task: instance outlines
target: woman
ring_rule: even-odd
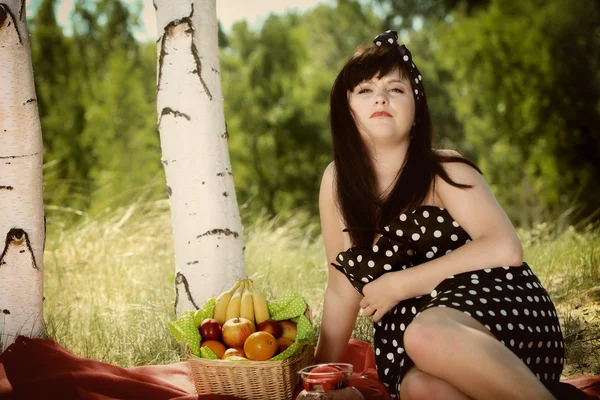
[[[451,150],[431,149],[431,122],[421,76],[406,47],[398,45],[396,32],[389,31],[376,37],[375,45],[358,50],[342,69],[332,88],[330,113],[335,161],[325,169],[320,190],[320,215],[329,271],[320,335],[316,353],[317,362],[338,362],[350,337],[359,309],[374,320],[374,342],[379,376],[395,399],[553,399],[553,387],[558,384],[563,366],[564,349],[563,339],[555,309],[545,289],[522,258],[522,248],[515,230],[475,165]]]

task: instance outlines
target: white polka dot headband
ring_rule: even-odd
[[[373,41],[375,45],[380,46],[387,44],[396,45],[409,72],[411,78],[415,83],[415,87],[414,92],[416,100],[420,101],[424,93],[422,81],[422,77],[418,69],[412,60],[411,52],[408,50],[404,44],[400,45],[398,43],[398,35],[396,31],[392,30],[389,30],[384,33],[377,35]]]

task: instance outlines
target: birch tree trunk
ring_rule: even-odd
[[[0,6],[0,343],[2,352],[20,334],[32,337],[40,336],[43,331],[43,253],[45,238],[45,230],[42,191],[42,138],[35,91],[25,11],[25,0],[5,0]]]
[[[244,251],[241,220],[238,208],[227,144],[228,136],[225,125],[218,53],[218,31],[216,13],[216,0],[154,0],[157,19],[158,38],[157,99],[158,125],[162,150],[162,162],[165,169],[173,228],[176,264],[176,294],[175,309],[178,316],[184,311],[198,309],[208,298],[213,297],[245,276]]]

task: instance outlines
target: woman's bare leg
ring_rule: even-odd
[[[470,400],[472,399],[453,386],[446,382],[437,378],[431,376],[421,371],[417,367],[412,367],[405,375],[400,385],[399,391],[401,400]]]
[[[418,369],[455,387],[461,392],[477,400],[512,399],[510,400],[530,399],[547,400],[555,398],[519,358],[495,338],[486,328],[473,318],[458,310],[444,307],[434,307],[424,311],[407,327],[404,338],[405,350],[414,362]]]

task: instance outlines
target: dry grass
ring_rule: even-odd
[[[51,212],[48,221],[48,238],[45,256],[45,315],[49,335],[75,354],[123,366],[158,364],[179,361],[183,347],[171,338],[166,323],[174,318],[174,256],[168,205],[165,201],[153,202],[142,201],[126,207],[106,212],[93,218],[84,216],[79,222],[69,226]],[[549,226],[539,226],[532,230],[519,232],[524,244],[527,260],[548,289],[558,308],[567,344],[567,363],[565,376],[587,373],[600,374],[598,311],[600,300],[600,279],[599,266],[600,232],[596,229],[577,230],[570,228],[558,233]],[[260,218],[251,226],[245,228],[246,260],[248,274],[269,298],[276,298],[290,288],[300,292],[311,306],[317,328],[321,318],[323,294],[326,282],[325,256],[318,229],[304,214],[285,221]],[[371,342],[373,334],[370,319],[361,317],[352,336]]]

